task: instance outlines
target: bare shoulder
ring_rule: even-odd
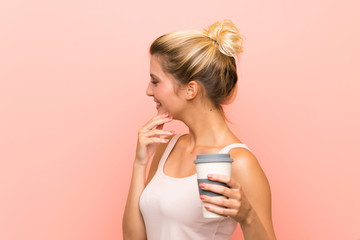
[[[246,149],[242,148],[237,148],[230,151],[231,156],[234,160],[232,168],[232,177],[240,183],[242,189],[250,203],[261,220],[267,232],[268,232],[275,236],[272,222],[271,203],[271,193],[270,186],[268,180],[257,159],[254,154],[250,151]]]
[[[235,148],[230,151],[231,156],[234,161],[232,165],[232,177],[236,179],[241,185],[244,191],[248,194],[250,199],[254,197],[260,192],[265,195],[270,195],[270,187],[267,178],[256,157],[252,152],[247,149],[243,148]]]
[[[244,171],[249,172],[258,171],[262,171],[261,167],[255,155],[249,150],[245,148],[238,147],[233,149],[229,152],[233,160],[234,160],[233,165],[233,169],[235,170],[235,174],[239,171],[243,173]]]
[[[153,159],[152,159],[150,168],[148,176],[146,181],[146,185],[148,184],[155,174],[162,156],[169,143],[174,136],[167,136],[166,139],[169,139],[169,142],[165,144],[159,144],[154,155]]]

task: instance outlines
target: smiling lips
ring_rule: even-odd
[[[159,109],[161,105],[161,103],[154,100],[156,104],[156,109]]]

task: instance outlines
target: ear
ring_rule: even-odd
[[[199,83],[195,81],[190,81],[186,86],[186,98],[187,100],[191,100],[195,98],[199,92],[200,88]]]

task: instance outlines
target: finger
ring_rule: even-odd
[[[161,113],[156,113],[158,114],[154,117],[161,116],[169,116],[169,113],[167,112],[163,113],[159,114]]]
[[[237,189],[230,189],[230,188],[219,185],[208,183],[200,183],[199,186],[202,189],[206,191],[209,191],[214,192],[220,194],[229,198],[238,199],[240,198],[240,191]]]
[[[240,189],[241,187],[239,183],[234,179],[230,177],[225,175],[215,174],[208,174],[207,178],[213,181],[216,181],[221,182],[227,184],[230,188],[235,189]]]
[[[149,123],[154,120],[158,120],[157,119],[169,117],[169,113],[165,113],[157,115],[156,115],[151,118],[145,125]]]
[[[175,132],[173,131],[168,131],[156,129],[152,129],[154,130],[150,130],[142,133],[142,136],[145,137],[150,137],[159,136],[157,137],[164,136],[169,136],[174,135]]]
[[[169,141],[170,140],[166,138],[152,137],[150,138],[146,138],[143,142],[144,145],[146,145],[154,143],[168,143]]]
[[[241,204],[240,203],[239,201],[233,199],[229,199],[222,197],[212,197],[204,195],[201,195],[200,198],[204,203],[207,203],[214,204],[221,207],[235,209],[239,209]]]
[[[237,211],[236,209],[224,208],[214,205],[209,204],[205,204],[204,207],[208,210],[212,212],[217,213],[217,214],[226,216],[235,217],[237,213]]]
[[[156,117],[152,119],[147,123],[144,125],[142,129],[147,130],[149,130],[155,128],[161,129],[165,123],[171,122],[172,121],[172,117],[166,117],[162,116],[160,117]]]

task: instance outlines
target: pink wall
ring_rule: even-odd
[[[245,50],[240,63],[240,82],[238,99],[227,109],[234,131],[251,147],[261,163],[271,183],[273,198],[273,217],[278,239],[302,240],[307,239],[360,239],[359,221],[360,207],[360,169],[358,147],[360,132],[359,62],[360,46],[358,1],[309,0],[303,1],[276,0],[272,1],[196,1],[184,0],[174,4],[162,0],[125,3],[113,0],[97,1],[55,1],[35,0],[31,1],[2,0],[0,6],[0,240],[76,240],[121,239],[121,220],[125,202],[136,141],[137,129],[155,113],[154,102],[144,95],[148,77],[148,46],[154,38],[169,31],[185,29],[200,29],[217,20],[232,19],[246,37]],[[175,124],[178,131],[184,128]]]

